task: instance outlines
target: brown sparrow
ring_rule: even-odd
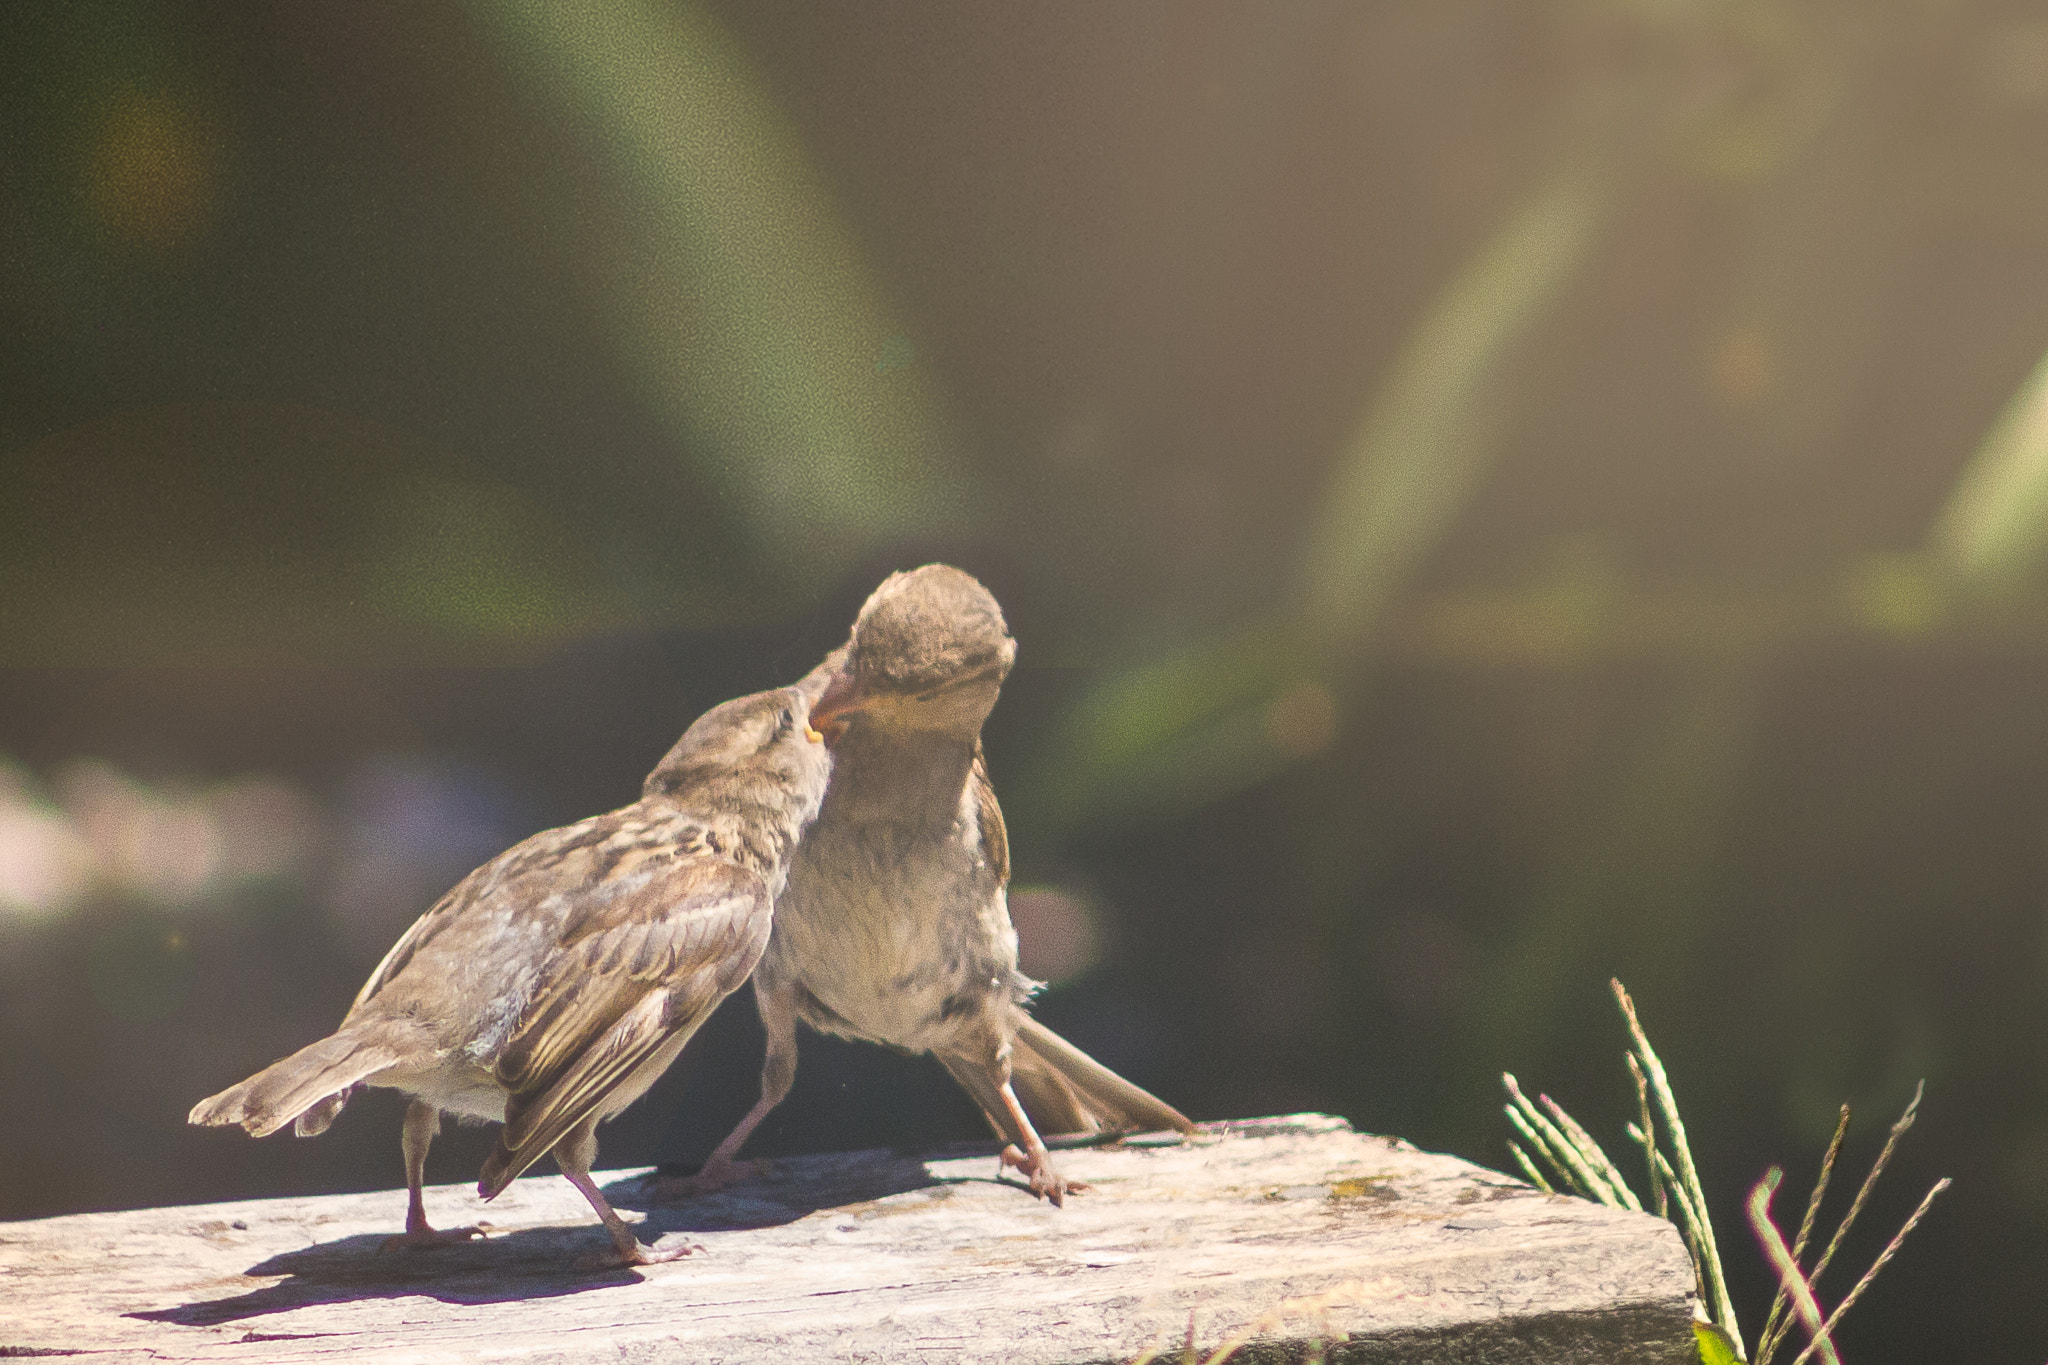
[[[366,982],[337,1032],[193,1107],[192,1124],[238,1124],[259,1138],[291,1123],[300,1137],[322,1133],[361,1084],[394,1088],[412,1096],[401,1135],[410,1198],[405,1233],[384,1245],[432,1245],[482,1235],[477,1227],[436,1232],[426,1221],[421,1191],[424,1159],[445,1112],[467,1121],[503,1121],[497,1145],[483,1165],[478,1193],[490,1200],[548,1151],[602,1219],[622,1263],[651,1263],[688,1253],[644,1248],[590,1180],[598,1123],[624,1110],[660,1077],[704,1020],[753,970],[769,939],[772,902],[782,891],[791,850],[819,807],[832,761],[808,722],[812,692],[799,686],[731,700],[700,716],[646,779],[641,799],[615,811],[530,837],[470,874],[403,935]]]
[[[744,1173],[734,1157],[755,1126],[787,1095],[795,1076],[797,1019],[821,1031],[936,1055],[1007,1143],[1003,1160],[1024,1172],[1034,1191],[1058,1204],[1074,1185],[1055,1173],[1039,1133],[1195,1129],[1184,1115],[1104,1067],[1031,1018],[1024,1006],[1038,985],[1021,974],[1004,891],[1009,872],[1006,832],[983,758],[979,733],[1016,654],[997,602],[977,580],[955,568],[936,564],[889,577],[863,605],[847,643],[798,685],[821,689],[811,717],[834,751],[834,773],[819,815],[797,849],[753,988],[768,1040],[759,1101],[695,1176],[658,1182],[657,1197],[708,1192]]]

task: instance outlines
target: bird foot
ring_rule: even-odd
[[[581,1257],[575,1262],[577,1269],[585,1271],[608,1270],[631,1266],[659,1264],[678,1260],[704,1249],[701,1245],[683,1242],[664,1247],[650,1247],[636,1242],[631,1251],[615,1247],[608,1251]]]
[[[707,1195],[749,1178],[766,1174],[769,1165],[765,1160],[733,1161],[714,1158],[695,1174],[686,1177],[666,1176],[658,1177],[651,1186],[649,1197],[655,1204],[665,1204]]]
[[[485,1228],[476,1226],[439,1230],[423,1226],[387,1238],[378,1246],[379,1254],[418,1248],[436,1248],[465,1243],[472,1239],[486,1238]]]
[[[1089,1188],[1085,1183],[1062,1176],[1052,1166],[1049,1154],[1041,1148],[1033,1154],[1027,1154],[1013,1144],[1005,1146],[999,1156],[1000,1166],[1015,1168],[1026,1177],[1033,1193],[1057,1206],[1063,1206],[1065,1194],[1085,1191]]]

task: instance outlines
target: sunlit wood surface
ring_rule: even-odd
[[[1178,1360],[1190,1325],[1205,1354],[1250,1330],[1265,1347],[1349,1338],[1345,1360],[1689,1361],[1692,1273],[1674,1228],[1661,1221],[1538,1192],[1510,1178],[1308,1115],[1217,1125],[1189,1144],[1162,1137],[1062,1153],[1067,1168],[1092,1186],[1059,1210],[998,1179],[992,1154],[921,1157],[875,1151],[790,1159],[731,1191],[647,1216],[642,1239],[698,1244],[698,1254],[636,1271],[579,1269],[579,1260],[607,1246],[583,1199],[558,1176],[527,1177],[487,1207],[464,1186],[429,1189],[428,1212],[442,1226],[487,1219],[488,1240],[431,1251],[379,1252],[403,1218],[403,1193],[383,1192],[104,1213],[0,1225],[0,1355],[80,1352],[89,1360],[254,1361],[626,1360],[1127,1362],[1162,1344]],[[645,1171],[603,1178],[623,1208],[635,1207]]]

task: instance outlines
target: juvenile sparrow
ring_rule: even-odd
[[[666,1070],[701,1023],[753,970],[769,939],[772,901],[782,892],[791,850],[819,807],[832,761],[807,720],[814,692],[798,686],[731,700],[703,714],[647,777],[640,800],[617,810],[532,836],[471,873],[403,935],[368,979],[337,1032],[193,1107],[192,1124],[238,1124],[259,1138],[291,1123],[300,1137],[322,1133],[361,1084],[398,1089],[412,1096],[401,1136],[410,1199],[405,1232],[384,1245],[433,1245],[482,1235],[476,1227],[437,1231],[426,1221],[421,1192],[424,1159],[444,1113],[505,1125],[480,1174],[479,1194],[492,1199],[545,1152],[586,1197],[612,1237],[618,1262],[646,1264],[687,1253],[644,1248],[590,1180],[598,1124],[628,1107]]]
[[[745,1173],[734,1157],[755,1126],[787,1095],[795,1076],[797,1019],[821,1031],[936,1055],[1007,1143],[1003,1160],[1023,1171],[1034,1191],[1058,1204],[1075,1185],[1056,1173],[1037,1129],[1056,1134],[1194,1128],[1186,1116],[1110,1071],[1030,1017],[1024,1005],[1038,985],[1018,972],[1016,935],[1007,911],[1008,847],[1002,818],[983,759],[979,733],[1016,654],[999,607],[981,583],[958,569],[936,564],[889,577],[862,606],[849,640],[799,685],[821,689],[811,718],[834,752],[834,773],[819,815],[797,849],[753,988],[768,1040],[759,1101],[695,1176],[659,1182],[656,1197],[706,1192]]]

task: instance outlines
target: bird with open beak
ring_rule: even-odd
[[[797,1020],[821,1031],[936,1056],[976,1102],[1005,1144],[1004,1159],[1055,1205],[1076,1185],[1056,1172],[1040,1135],[1194,1128],[1178,1111],[1104,1067],[1032,1018],[1025,1005],[1038,985],[1018,971],[1017,940],[1007,909],[1008,845],[979,738],[1017,651],[995,599],[975,578],[950,566],[934,564],[889,577],[862,606],[850,639],[804,681],[822,685],[810,717],[834,753],[834,774],[819,815],[796,850],[768,949],[754,975],[755,997],[768,1037],[760,1100],[695,1176],[661,1181],[656,1197],[705,1193],[745,1174],[736,1153],[760,1121],[786,1096],[795,1077]]]
[[[190,1123],[240,1126],[259,1138],[290,1124],[301,1137],[321,1133],[360,1085],[394,1088],[412,1096],[401,1134],[409,1197],[406,1231],[385,1246],[432,1246],[482,1235],[476,1227],[437,1231],[427,1222],[422,1193],[424,1159],[444,1115],[504,1124],[479,1178],[479,1195],[492,1199],[533,1162],[549,1153],[605,1224],[620,1264],[670,1260],[692,1249],[644,1247],[590,1179],[598,1124],[627,1108],[663,1074],[703,1021],[753,970],[769,939],[772,903],[783,889],[790,852],[824,796],[831,759],[807,721],[812,690],[798,686],[729,701],[700,716],[647,778],[640,799],[616,811],[532,836],[470,874],[407,930],[368,979],[338,1031],[193,1107]]]

